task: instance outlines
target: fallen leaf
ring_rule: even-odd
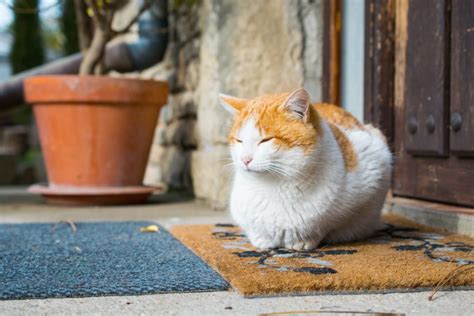
[[[140,232],[153,233],[155,233],[159,231],[159,227],[156,225],[148,225],[150,226],[140,228]]]
[[[54,224],[52,229],[54,230],[52,231],[55,231],[57,227],[57,225],[62,223],[67,224],[69,224],[73,233],[76,233],[77,229],[77,228],[73,221],[67,220],[63,220],[59,221],[60,222]]]

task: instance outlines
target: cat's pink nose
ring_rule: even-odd
[[[243,164],[244,162],[245,166],[248,166],[253,159],[252,157],[248,156],[242,156],[242,159],[241,157]]]

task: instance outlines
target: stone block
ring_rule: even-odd
[[[193,91],[197,89],[199,84],[199,80],[200,74],[199,75],[200,64],[199,59],[194,59],[187,64],[186,75],[186,77],[184,81],[185,89],[188,91]]]
[[[162,153],[163,148],[164,147],[158,144],[153,144],[151,147],[148,162],[149,165],[150,163],[158,165],[160,161]]]
[[[153,146],[151,152],[147,169],[148,174],[144,177],[149,185],[154,183],[158,185],[164,183],[173,188],[191,188],[190,173],[190,152],[183,150],[176,146],[169,146],[165,147],[161,146]]]
[[[160,136],[162,135],[161,144],[165,146],[177,146],[183,148],[195,148],[197,145],[195,134],[195,130],[196,120],[193,118],[189,119],[182,119],[176,120],[167,126],[163,127]]]
[[[217,210],[227,210],[229,201],[231,184],[233,176],[233,169],[229,164],[230,155],[228,147],[224,146],[217,146],[192,152],[191,165],[191,172],[195,197],[207,200],[213,208]]]
[[[155,129],[155,132],[152,144],[155,145],[161,146],[165,146],[166,145],[165,140],[165,136],[166,124],[164,124],[164,122],[159,121]]]
[[[200,46],[200,42],[197,38],[193,38],[188,41],[189,42],[184,43],[184,47],[183,48],[184,52],[184,56],[186,64],[188,64],[195,59],[199,57]]]
[[[193,92],[187,91],[176,94],[171,94],[169,97],[169,101],[167,106],[163,107],[160,113],[161,120],[167,124],[172,124],[170,123],[177,119],[196,116],[197,110]]]
[[[9,148],[13,152],[18,155],[22,155],[28,150],[29,146],[29,129],[27,126],[19,125],[9,126],[3,128],[2,135],[2,145]]]
[[[152,163],[149,163],[146,168],[143,184],[148,186],[155,187],[161,187],[165,189],[166,192],[167,186],[162,180],[163,179],[162,172],[160,166]]]
[[[20,157],[16,154],[12,152],[7,148],[0,148],[0,185],[12,185],[16,175],[17,165],[19,161]]]
[[[178,78],[178,85],[180,86],[184,86],[185,74],[186,68],[185,70],[186,62],[186,57],[185,50],[182,48],[181,48],[178,53],[178,62],[177,66],[178,68],[177,72]]]

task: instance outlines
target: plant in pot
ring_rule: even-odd
[[[80,32],[80,41],[83,54],[79,75],[60,75],[31,77],[25,80],[25,98],[33,107],[48,176],[48,185],[34,185],[29,190],[47,196],[49,202],[67,204],[115,204],[143,202],[154,189],[142,185],[145,170],[157,120],[161,106],[166,103],[168,91],[167,83],[148,80],[117,78],[113,78],[105,75],[107,68],[104,63],[107,44],[117,35],[126,33],[145,11],[151,6],[153,2],[145,2],[135,17],[121,30],[117,30],[112,27],[115,14],[126,2],[122,0],[75,0]]]

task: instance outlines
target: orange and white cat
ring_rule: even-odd
[[[367,237],[380,227],[380,214],[390,182],[392,156],[381,132],[370,125],[363,125],[350,114],[339,107],[327,104],[310,104],[309,94],[302,88],[291,93],[267,95],[247,100],[220,94],[221,105],[236,115],[229,137],[232,159],[235,166],[235,174],[230,202],[230,208],[233,219],[244,230],[250,241],[256,248],[265,249],[282,247],[297,250],[310,250],[316,248],[323,240],[328,243],[358,240]]]

